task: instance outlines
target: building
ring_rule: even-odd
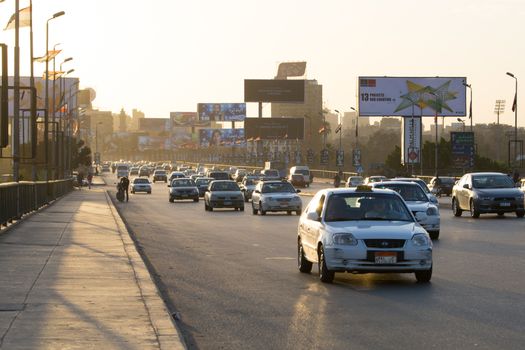
[[[80,127],[81,136],[91,148],[93,152],[101,151],[104,147],[103,145],[112,137],[114,131],[113,124],[113,117],[111,111],[86,110],[80,122],[81,128]]]

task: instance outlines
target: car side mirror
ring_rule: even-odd
[[[258,190],[255,190],[254,193],[262,193]]]
[[[417,221],[419,222],[423,221],[426,217],[425,213],[421,212],[417,212],[415,216]]]
[[[296,193],[301,193],[301,191],[302,190],[298,189],[297,188]]]
[[[319,215],[315,212],[309,212],[307,215],[307,219],[309,220],[316,221],[320,221],[320,219]]]
[[[463,188],[467,189],[471,189],[470,188],[469,184],[465,184],[464,183]]]

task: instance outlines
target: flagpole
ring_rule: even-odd
[[[14,59],[14,100],[13,107],[14,105],[13,124],[13,179],[15,182],[19,182],[20,151],[20,139],[19,137],[20,127],[19,123],[20,119],[19,111],[20,107],[19,105],[20,101],[20,69],[19,46],[19,0],[15,0],[15,36]]]
[[[30,79],[31,101],[30,99],[31,107],[31,120],[36,122],[31,123],[32,129],[31,128],[32,136],[31,140],[32,144],[32,148],[34,151],[32,155],[33,156],[32,165],[32,181],[37,181],[37,174],[36,163],[37,159],[36,144],[37,142],[36,121],[37,117],[36,112],[36,101],[37,97],[35,92],[34,67],[33,37],[32,8],[32,0],[30,0],[30,16],[29,20],[30,32]]]

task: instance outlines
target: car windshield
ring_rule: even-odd
[[[408,221],[413,222],[413,218],[403,202],[402,199],[395,195],[382,194],[344,193],[338,193],[330,196],[327,203],[325,217],[325,222],[345,221],[368,220],[401,221]]]
[[[505,175],[478,175],[472,177],[472,182],[473,188],[483,189],[484,188],[513,188],[514,186],[513,182],[512,182],[511,178]]]
[[[149,183],[149,180],[148,179],[140,178],[135,178],[134,181],[135,184],[138,184]]]
[[[236,182],[224,182],[220,181],[222,182],[216,182],[212,183],[211,187],[211,191],[240,191],[240,189]]]
[[[263,185],[261,193],[272,193],[283,192],[296,193],[295,189],[291,184],[287,183],[267,183]]]
[[[265,170],[264,173],[265,176],[279,176],[279,172],[276,170]]]
[[[157,170],[155,173],[155,174],[160,175],[164,175],[167,173],[165,171],[161,171]]]
[[[441,177],[439,178],[442,185],[443,184],[454,184],[456,180],[454,179],[456,178],[450,177]]]
[[[194,181],[190,179],[179,179],[181,180],[176,180],[172,182],[172,187],[192,187],[196,186]]]
[[[305,169],[299,169],[295,170],[296,175],[297,174],[304,175],[309,175],[309,170]]]
[[[393,190],[399,193],[405,201],[430,201],[426,195],[419,185],[414,183],[415,184],[395,184],[383,183],[380,185],[376,186],[376,188],[384,188]]]
[[[196,184],[199,186],[206,185],[208,185],[211,180],[212,179],[205,179],[201,178],[196,180]]]

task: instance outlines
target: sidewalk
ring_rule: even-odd
[[[19,224],[0,236],[0,349],[184,349],[183,343],[155,286],[124,225],[103,188],[95,187],[90,190],[84,189],[74,191],[47,208],[25,219]]]

